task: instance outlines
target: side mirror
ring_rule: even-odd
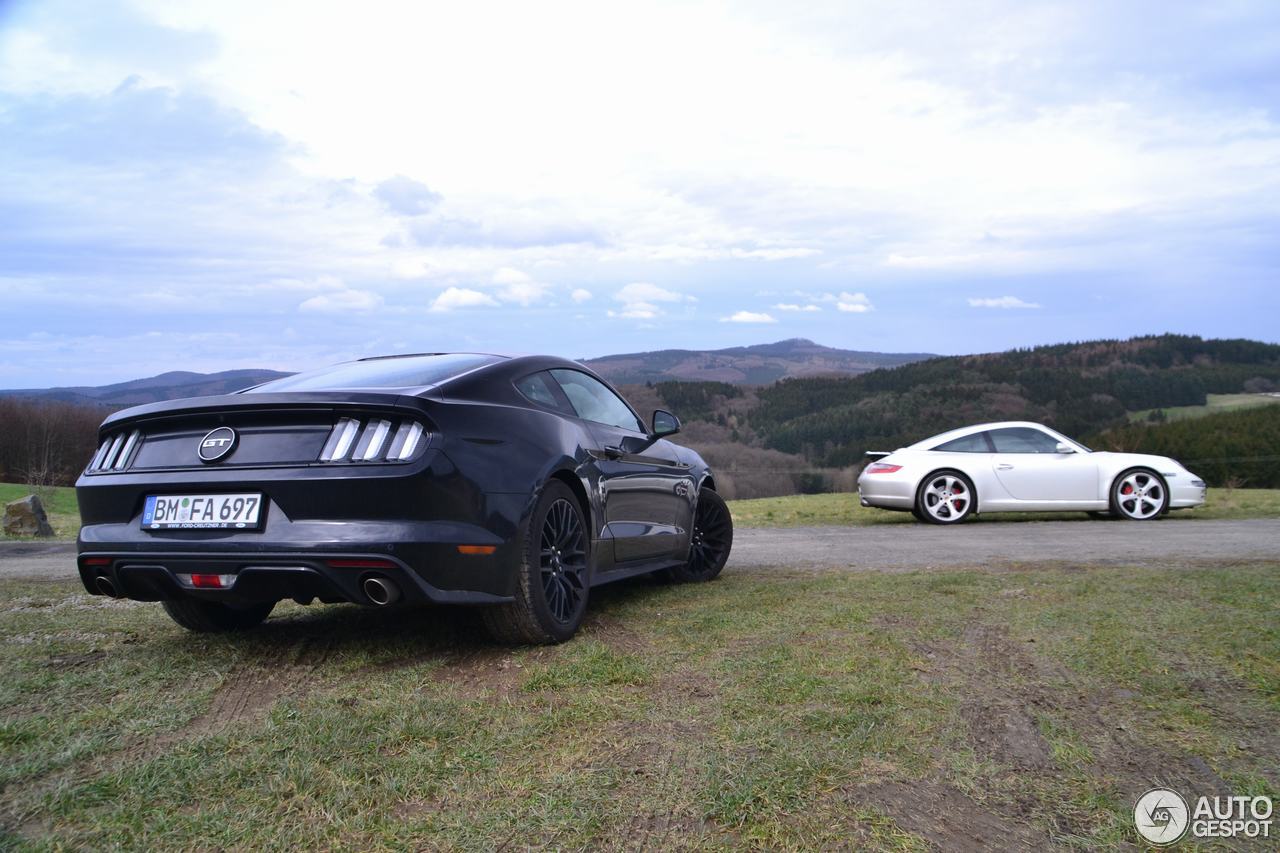
[[[1068,454],[1076,452],[1074,447],[1064,442],[1056,443],[1055,452],[1059,454]]]
[[[655,410],[652,415],[650,436],[655,439],[678,433],[682,427],[679,420],[673,413],[663,410]]]

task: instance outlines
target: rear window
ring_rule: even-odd
[[[1049,454],[1056,453],[1057,439],[1038,430],[1022,427],[992,429],[991,436],[997,453],[1042,453]]]
[[[951,440],[937,446],[931,450],[946,452],[989,453],[991,449],[987,440],[987,433],[981,432]]]
[[[554,380],[544,371],[529,375],[516,382],[517,389],[528,399],[545,407],[561,411],[563,407],[553,390],[551,384]]]
[[[443,354],[380,359],[344,363],[272,381],[252,389],[246,393],[266,393],[367,388],[403,388],[433,385],[454,377],[470,370],[500,361],[498,356],[478,354]]]

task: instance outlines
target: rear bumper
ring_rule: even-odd
[[[901,510],[909,510],[913,507],[915,498],[915,483],[892,474],[878,475],[865,475],[858,480],[859,499],[862,506]]]
[[[146,601],[191,597],[236,604],[293,599],[306,602],[316,599],[328,603],[376,604],[364,593],[363,582],[373,576],[393,583],[405,603],[468,604],[496,604],[511,600],[508,596],[472,589],[443,589],[424,578],[423,573],[384,551],[300,552],[273,551],[249,553],[218,552],[190,553],[143,551],[127,553],[82,549],[78,562],[79,574],[87,592],[104,595],[102,579],[107,580],[117,596]],[[196,588],[190,580],[192,575],[218,575],[230,581],[221,588]],[[493,557],[476,557],[464,559],[489,560]]]
[[[290,520],[268,501],[266,525],[262,531],[195,530],[143,531],[139,520],[83,526],[79,540],[79,573],[88,592],[100,593],[97,576],[106,575],[120,595],[145,601],[191,595],[239,602],[291,598],[370,603],[359,587],[364,577],[371,574],[392,578],[401,589],[405,601],[463,604],[489,604],[510,600],[517,556],[515,537],[504,538],[480,526],[460,522],[363,520],[338,521]],[[178,575],[197,573],[235,576],[235,582],[225,589],[192,589],[181,582]],[[336,562],[382,561],[382,567],[332,565]],[[461,553],[458,546],[493,547],[492,553]],[[510,499],[512,513],[524,500],[518,496],[496,496]]]

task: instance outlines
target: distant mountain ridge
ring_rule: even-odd
[[[284,372],[262,369],[238,369],[207,374],[185,371],[172,371],[152,377],[103,386],[78,386],[41,389],[0,390],[0,396],[58,401],[118,408],[187,397],[214,395],[230,393],[292,374]]]
[[[582,362],[616,384],[639,384],[663,381],[716,381],[737,384],[763,385],[785,378],[858,375],[876,369],[901,365],[935,357],[925,353],[887,353],[845,350],[821,345],[805,338],[794,338],[772,343],[705,351],[674,349],[605,356]]]
[[[844,376],[857,375],[877,368],[894,366],[933,357],[926,354],[901,354],[851,351],[822,346],[806,339],[797,338],[766,344],[709,351],[669,350],[606,356],[582,361],[616,384],[639,384],[669,380],[694,381],[712,380],[740,384],[766,384],[785,377]],[[0,397],[59,401],[119,408],[172,399],[230,393],[292,374],[268,369],[241,369],[206,374],[174,370],[157,376],[97,387],[81,386],[35,389],[0,390]]]

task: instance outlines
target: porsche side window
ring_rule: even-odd
[[[643,434],[644,429],[627,404],[605,385],[592,377],[578,371],[566,369],[555,369],[550,371],[562,389],[577,413],[583,419]]]
[[[553,381],[546,372],[538,372],[522,378],[515,383],[518,391],[529,400],[542,406],[561,411],[562,407],[550,384]]]
[[[1055,453],[1058,440],[1038,430],[1025,427],[1010,427],[991,430],[990,434],[997,453]]]
[[[974,453],[987,453],[992,452],[987,440],[987,433],[981,432],[948,441],[931,449],[935,451]]]

